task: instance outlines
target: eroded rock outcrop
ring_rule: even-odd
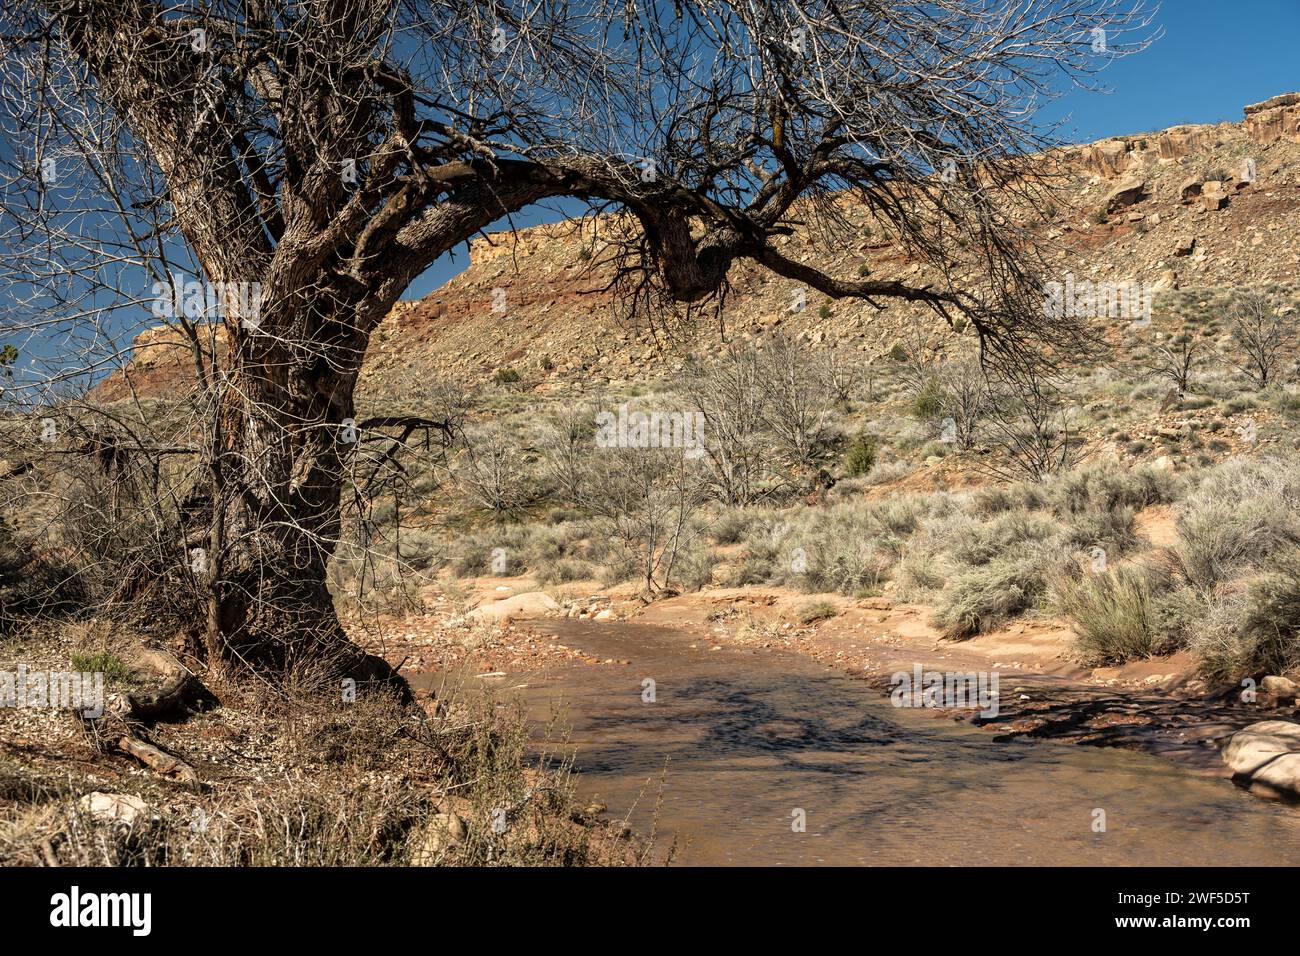
[[[1124,180],[1108,193],[1105,202],[1105,209],[1108,214],[1112,214],[1123,209],[1141,202],[1146,196],[1147,190],[1147,183],[1141,179],[1134,178]]]
[[[1260,103],[1249,105],[1244,108],[1245,124],[1249,138],[1255,143],[1264,145],[1283,139],[1300,143],[1300,92],[1292,92],[1273,97]]]
[[[1219,144],[1223,138],[1219,127],[1214,125],[1182,125],[1168,128],[1160,134],[1156,141],[1159,162],[1166,164],[1179,162],[1196,153],[1209,151]]]
[[[1244,122],[1236,124],[1182,124],[1153,134],[1115,137],[1094,143],[1067,148],[1059,155],[1067,166],[1107,180],[1134,175],[1143,165],[1154,162],[1164,165],[1181,163],[1190,157],[1211,151],[1226,142],[1244,139],[1258,145],[1267,145],[1282,139],[1300,143],[1300,92],[1283,94],[1243,108]]]

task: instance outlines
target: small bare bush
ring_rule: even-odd
[[[677,449],[603,449],[592,457],[591,476],[582,504],[595,520],[595,533],[610,541],[614,559],[606,568],[609,583],[629,576],[640,582],[648,598],[679,586],[700,585],[699,556],[691,554],[701,531],[696,516],[707,498],[708,484],[704,468]]]
[[[828,450],[827,420],[836,397],[829,382],[809,359],[806,348],[781,335],[769,342],[761,354],[762,386],[761,414],[778,450],[789,463],[802,469],[813,469],[825,457]]]
[[[940,419],[940,438],[960,450],[970,450],[975,445],[985,418],[989,414],[992,398],[985,372],[976,357],[966,356],[954,361],[942,363],[935,372],[938,400],[938,415]]]
[[[1236,297],[1229,306],[1229,322],[1232,336],[1237,350],[1235,364],[1245,374],[1256,389],[1264,389],[1276,379],[1283,359],[1292,345],[1292,332],[1289,323],[1273,311],[1266,299],[1256,294],[1244,294]]]
[[[866,372],[862,365],[850,355],[834,347],[829,347],[819,353],[817,371],[826,387],[837,403],[843,404],[849,402],[857,393],[866,377]]]
[[[544,422],[541,432],[540,445],[544,473],[559,497],[568,504],[575,505],[581,500],[589,461],[594,449],[596,410],[590,403],[570,403],[564,405]]]
[[[1058,390],[1047,382],[1032,380],[1003,383],[991,401],[989,414],[990,436],[997,449],[997,459],[988,466],[995,476],[1008,480],[1040,480],[1048,475],[1073,468],[1079,461],[1082,451],[1082,439],[1070,420],[1070,414]]]
[[[1174,389],[1177,396],[1182,397],[1190,388],[1196,371],[1202,361],[1206,346],[1204,340],[1186,332],[1181,332],[1169,338],[1153,343],[1145,357],[1137,363],[1139,369],[1167,382]]]
[[[769,471],[770,441],[765,432],[763,397],[763,369],[756,351],[751,347],[732,345],[714,362],[692,361],[682,379],[682,392],[694,410],[703,413],[705,424],[705,459],[712,496],[724,504],[746,506],[761,498]]]
[[[531,464],[522,450],[520,440],[501,425],[488,425],[466,431],[464,446],[454,465],[454,476],[457,484],[472,502],[491,513],[502,516],[516,512],[536,497],[537,490]]]

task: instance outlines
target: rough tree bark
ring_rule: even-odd
[[[345,456],[344,421],[354,417],[353,393],[365,346],[358,332],[357,308],[344,305],[326,316],[315,303],[306,311],[335,332],[314,347],[286,346],[271,337],[245,336],[228,372],[211,463],[214,508],[211,516],[208,572],[213,588],[206,639],[209,655],[215,660],[232,657],[257,667],[283,667],[334,652],[344,655],[344,670],[354,670],[357,658],[338,621],[326,583],[326,568],[338,537]]]

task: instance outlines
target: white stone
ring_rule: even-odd
[[[1234,734],[1223,751],[1223,760],[1236,776],[1255,784],[1262,784],[1274,791],[1300,797],[1300,723],[1284,720],[1268,720],[1253,724]]]

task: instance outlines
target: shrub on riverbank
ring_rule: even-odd
[[[931,621],[949,640],[963,640],[996,629],[1008,619],[1034,607],[1045,592],[1050,561],[1044,552],[1036,555],[1017,559],[1000,558],[958,573],[943,590]]]
[[[1072,622],[1077,636],[1077,645],[1084,659],[1093,665],[1111,665],[1173,652],[1183,644],[1186,607],[1179,593],[1171,589],[1168,577],[1150,567],[1122,565],[1101,573],[1086,574],[1076,580],[1064,579],[1057,582],[1055,600],[1060,612]]]
[[[1300,544],[1300,461],[1272,457],[1257,460],[1235,459],[1209,471],[1180,508],[1176,553],[1188,582],[1204,590],[1233,579],[1283,546]]]
[[[795,609],[794,614],[796,620],[801,624],[806,625],[837,616],[838,610],[834,604],[828,601],[823,600],[804,603]]]
[[[1206,471],[1178,505],[1177,539],[1169,553],[1170,564],[1166,569],[1124,567],[1057,586],[1057,608],[1075,627],[1083,656],[1090,662],[1115,664],[1189,647],[1206,677],[1231,681],[1243,676],[1282,672],[1300,665],[1300,550],[1300,460],[1271,457],[1260,459],[1234,459]],[[1165,499],[1167,493],[1150,487],[1137,498],[1125,494],[1109,498],[1115,504]]]
[[[1272,556],[1266,563],[1264,572],[1244,582],[1234,582],[1231,588],[1220,588],[1209,603],[1204,619],[1197,623],[1190,644],[1208,677],[1236,681],[1239,677],[1300,671],[1300,548],[1292,547]]]

